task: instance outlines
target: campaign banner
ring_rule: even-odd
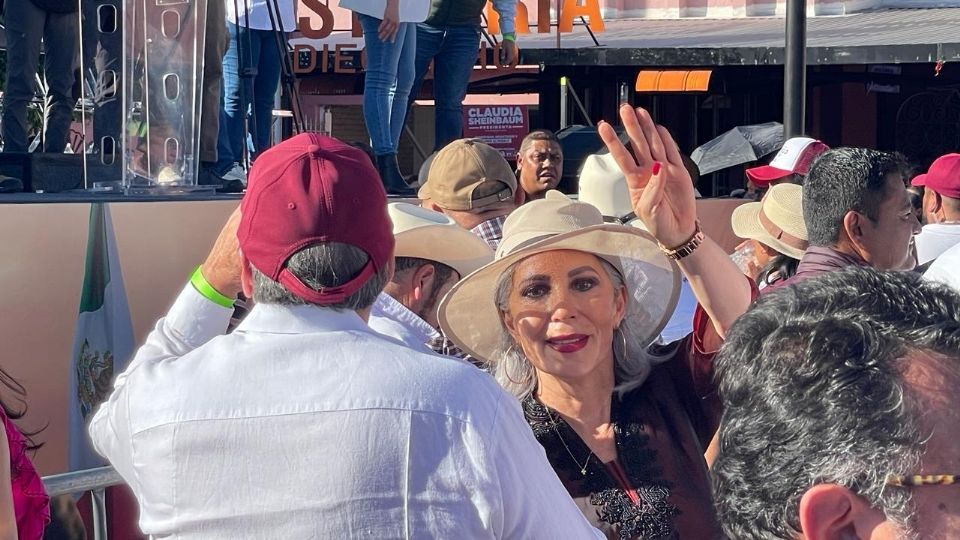
[[[522,139],[529,131],[528,107],[524,105],[477,105],[463,107],[464,138],[477,138],[499,151],[508,161],[514,160],[519,149]]]

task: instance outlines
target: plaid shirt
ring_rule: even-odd
[[[501,216],[495,217],[483,222],[471,229],[471,232],[483,240],[496,252],[502,238],[502,231],[503,225],[507,217],[505,214]]]
[[[487,367],[485,363],[465,353],[450,340],[441,334],[428,342],[427,346],[438,354],[452,357],[462,359],[487,372]]]

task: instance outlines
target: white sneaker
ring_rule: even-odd
[[[221,176],[225,181],[235,180],[239,181],[246,185],[247,181],[247,173],[238,163],[234,163],[233,167]]]

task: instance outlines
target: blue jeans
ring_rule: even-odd
[[[401,23],[393,43],[381,41],[378,37],[378,29],[382,21],[374,17],[359,13],[358,18],[363,29],[367,59],[363,104],[364,117],[374,153],[380,155],[396,153],[405,120],[408,100],[413,83],[414,74],[417,32],[413,23]]]
[[[270,146],[270,134],[272,123],[272,112],[281,72],[280,55],[287,51],[280,51],[274,32],[240,27],[240,39],[244,57],[243,68],[254,67],[258,72],[251,78],[241,78],[237,39],[237,25],[227,22],[230,42],[223,60],[223,80],[224,90],[221,97],[220,126],[218,138],[218,159],[216,169],[222,174],[242,159],[244,146],[243,133],[243,122],[250,114],[251,108],[253,121],[250,125],[250,134],[253,141],[254,155],[258,155]],[[243,86],[244,103],[241,99],[241,83]]]
[[[41,55],[41,39],[46,41],[44,68],[43,74],[48,88],[44,106],[43,152],[64,152],[75,102],[72,96],[78,29],[78,17],[76,13],[61,14],[44,11],[28,0],[7,0],[4,9],[7,47],[6,84],[3,96],[2,133],[5,152],[26,152],[28,148],[27,108],[37,92],[35,78]]]
[[[417,27],[416,76],[413,88],[413,97],[418,94],[431,61],[434,62],[433,92],[435,103],[435,137],[434,152],[451,142],[462,137],[462,104],[478,54],[480,28],[476,25],[456,25],[437,27],[421,23]]]

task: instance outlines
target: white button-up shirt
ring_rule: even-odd
[[[357,314],[303,306],[256,305],[232,335],[223,335],[231,312],[203,298],[188,285],[116,382],[114,392],[95,414],[89,429],[95,445],[132,488],[140,504],[140,525],[145,533],[162,538],[194,539],[351,538],[603,538],[588,524],[559,481],[523,417],[518,402],[481,371],[469,365],[413,351],[372,331]]]
[[[381,293],[372,307],[368,321],[370,328],[383,335],[398,339],[411,348],[418,351],[433,353],[427,343],[440,337],[440,333],[435,329],[397,300],[385,293]]]

